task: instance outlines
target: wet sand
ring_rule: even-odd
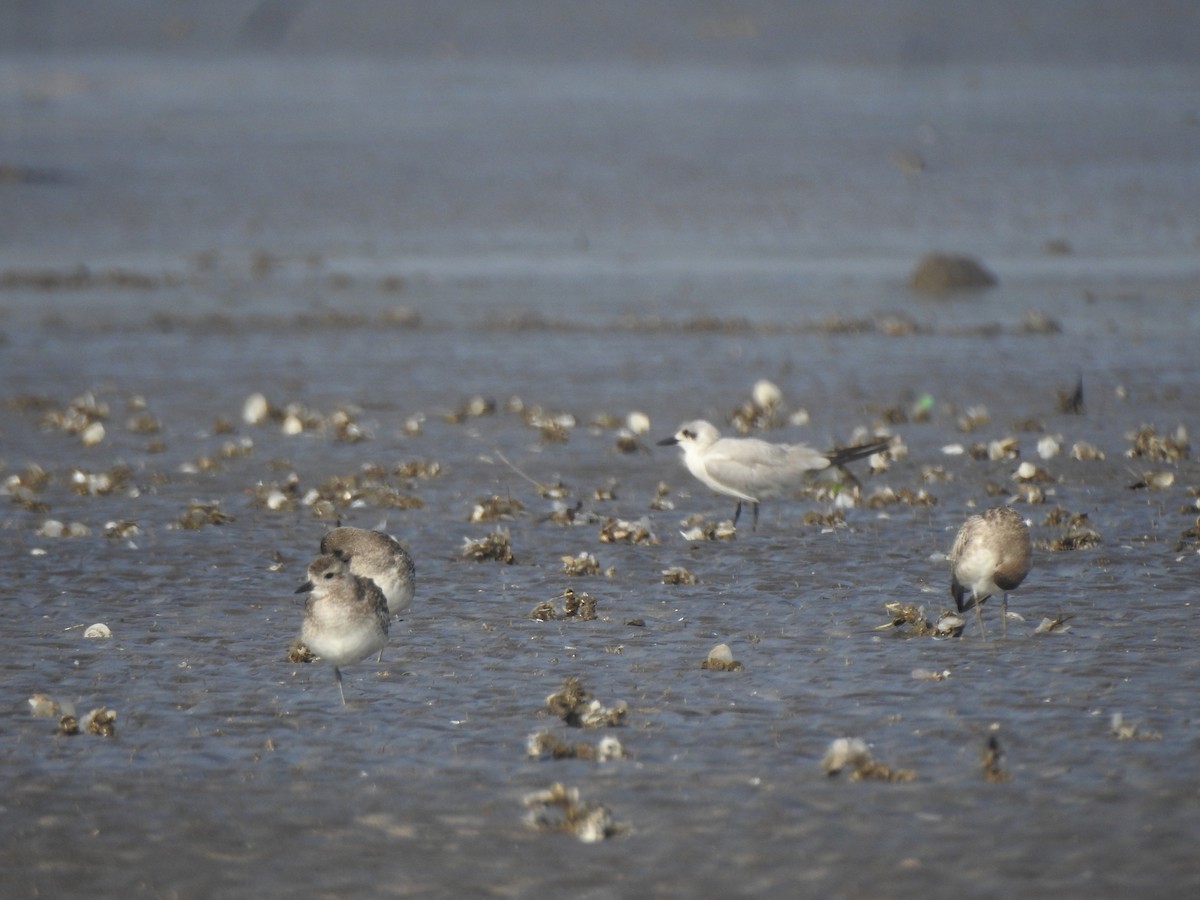
[[[273,896],[287,894],[694,896],[700,894],[1178,896],[1198,887],[1194,615],[1198,470],[1194,460],[1129,457],[1144,426],[1169,442],[1197,425],[1197,297],[1194,67],[1142,58],[1111,65],[998,52],[981,65],[747,58],[728,20],[718,66],[707,65],[694,30],[662,56],[515,59],[506,53],[303,59],[282,50],[194,56],[6,53],[2,65],[4,195],[22,214],[5,222],[0,262],[0,431],[6,491],[0,545],[10,575],[1,857],[13,895]],[[705,490],[657,440],[700,415],[724,427],[760,377],[779,384],[788,411],[809,414],[763,435],[828,447],[885,428],[908,448],[884,473],[853,464],[864,502],[844,509],[811,494],[764,503],[759,529],[725,541],[685,541],[684,518],[728,519],[734,504]],[[417,561],[418,590],[380,663],[346,666],[343,709],[328,666],[287,660],[303,611],[294,593],[325,529],[337,521],[395,532]],[[888,602],[918,604],[931,618],[953,605],[944,555],[966,515],[1010,501],[1033,526],[1034,569],[1011,598],[1007,640],[937,639],[886,626]],[[577,788],[628,830],[593,845],[528,827],[522,798],[557,781]],[[905,283],[928,250],[972,252],[999,277],[989,290],[929,298]],[[617,729],[572,729],[545,712],[544,699],[570,677],[629,712]],[[901,784],[826,776],[820,758],[841,736],[862,737],[878,760],[917,776]],[[114,737],[60,735],[25,702],[34,693],[117,712]],[[568,743],[618,734],[631,757],[607,762],[526,758],[527,735],[547,729]],[[597,620],[534,621],[529,612],[570,587],[597,599]],[[254,391],[308,424],[298,435],[241,417]],[[508,529],[514,564],[462,559],[463,541]],[[91,447],[57,415],[88,392],[105,436]],[[1085,516],[1100,542],[1067,551],[1055,508]],[[644,451],[618,451],[618,423],[636,409],[651,418]],[[657,543],[607,542],[604,522],[645,518]],[[470,522],[474,505],[494,494],[524,506],[510,520]],[[1020,455],[988,460],[945,450],[1011,438]],[[541,487],[562,483],[577,524],[560,525]],[[743,671],[705,671],[700,662],[724,641]],[[567,576],[561,557],[594,554],[602,574]],[[1008,780],[988,781],[981,760],[993,736]],[[574,417],[559,433],[538,428],[532,408]],[[47,518],[88,528],[84,536],[46,536]],[[686,567],[697,584],[663,584],[669,567]],[[1060,407],[1082,376],[1082,414]],[[1059,434],[1063,453],[1043,460],[1036,447]],[[1076,442],[1091,443],[1105,458],[1071,459]],[[879,505],[885,489],[929,500]],[[494,399],[494,411],[470,416],[472,398]],[[1023,461],[1049,480],[1014,480]],[[98,621],[113,638],[82,637]],[[994,638],[998,603],[983,609]],[[1034,633],[1045,617],[1068,627]]]

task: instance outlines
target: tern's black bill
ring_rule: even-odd
[[[312,591],[314,587],[313,581],[309,580],[300,585],[294,592],[298,594]]]
[[[667,446],[674,445],[678,443],[678,438],[673,436],[668,438],[657,441],[657,445],[662,446]]]

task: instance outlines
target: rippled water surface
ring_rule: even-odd
[[[905,183],[886,156],[940,108],[903,81],[863,104],[912,112],[902,133],[835,103],[810,110],[833,143],[861,131],[882,171],[843,157],[855,184],[787,180],[790,121],[767,125],[772,95],[675,69],[629,112],[622,88],[565,64],[555,90],[520,67],[496,70],[511,92],[446,61],[413,69],[423,90],[445,80],[445,106],[384,114],[378,129],[424,120],[418,148],[433,170],[481,152],[448,137],[490,117],[476,104],[493,89],[520,122],[543,122],[544,167],[528,166],[525,139],[498,124],[490,172],[418,183],[407,198],[437,219],[428,234],[370,193],[387,157],[331,82],[309,97],[290,86],[295,64],[265,65],[257,96],[239,90],[249,62],[200,82],[192,106],[171,94],[188,80],[166,65],[154,87],[136,77],[159,62],[10,65],[6,109],[23,124],[12,155],[64,141],[50,183],[0,184],[30,216],[3,258],[0,553],[7,576],[0,861],[12,896],[667,896],[1181,896],[1200,887],[1198,793],[1197,462],[1128,457],[1137,428],[1197,433],[1197,275],[1182,213],[1197,185],[1093,108],[1077,111],[1075,73],[1048,83],[1034,119],[1063,178],[1087,181],[1102,212],[1090,219],[1077,193],[1043,196],[1044,163],[1000,144],[1011,108],[989,73],[954,84],[983,94],[973,137],[997,156],[948,155],[997,178],[989,210],[926,174],[931,191]],[[808,415],[765,436],[830,448],[876,428],[898,435],[908,452],[880,473],[853,463],[863,499],[887,489],[929,492],[932,504],[851,505],[837,528],[806,520],[835,510],[812,492],[765,503],[757,532],[744,519],[732,541],[686,541],[683,518],[728,519],[733,505],[694,482],[661,438],[701,415],[724,427],[760,377],[780,385],[787,410]],[[418,599],[393,629],[384,659],[345,667],[345,708],[328,666],[287,661],[304,609],[294,590],[333,520],[396,533],[418,564]],[[944,554],[967,514],[1011,501],[1033,525],[1034,571],[1012,598],[1005,640],[993,602],[961,638],[935,639],[886,628],[885,602],[916,603],[933,617],[950,603]],[[530,760],[525,738],[546,729],[573,743],[603,736],[553,720],[544,699],[572,676],[603,703],[628,702],[623,761]],[[922,299],[903,280],[928,242],[995,252],[1000,285],[981,293]],[[624,831],[597,845],[529,828],[521,798],[556,781],[607,807]],[[248,184],[281,188],[267,151],[292,152],[305,166],[349,148],[367,162],[320,175],[257,226],[237,201]],[[917,775],[909,782],[856,782],[824,775],[821,755],[840,736],[862,737],[878,760]],[[1162,72],[1145,70],[1107,98],[1158,97],[1163,154],[1174,157],[1188,109]],[[118,713],[114,737],[55,735],[55,720],[30,716],[32,694]],[[645,153],[604,168],[581,130],[546,124],[546,108],[567,114],[582,96],[589,116],[610,115],[616,149]],[[1052,113],[1059,103],[1114,134],[1101,164],[1054,149],[1075,139]],[[241,419],[252,392],[307,409],[311,426],[298,434]],[[53,419],[85,393],[106,406],[104,439],[89,447]],[[530,610],[570,587],[597,599],[597,621],[534,621]],[[1087,514],[1099,545],[1055,552],[1051,509]],[[205,110],[233,109],[251,150],[199,143]],[[750,128],[748,142],[730,137],[671,154],[717,111]],[[463,541],[507,528],[514,564],[462,559]],[[256,107],[307,134],[336,134],[323,149],[253,125]],[[1023,459],[1047,469],[1044,502],[1025,502],[1013,474]],[[654,543],[604,542],[604,521],[644,518]],[[618,425],[635,409],[652,421],[642,450],[618,451]],[[985,460],[945,449],[1016,437],[1020,459]],[[346,78],[372,104],[395,70],[378,62]],[[501,523],[470,522],[474,504],[495,494],[524,506]],[[571,415],[564,441],[549,440],[519,409]],[[72,105],[92,99],[137,128],[119,135]],[[1121,239],[1121,216],[1159,234],[1161,255]],[[989,736],[998,740],[1008,781],[986,781],[980,764]],[[228,520],[185,530],[180,520],[192,504],[215,504]],[[828,70],[808,90],[855,97],[861,84]],[[705,672],[699,663],[724,641],[745,670]],[[178,117],[143,122],[130,96],[152,95]],[[608,575],[567,576],[561,558],[587,552]],[[115,478],[111,493],[77,493],[75,471]],[[1083,379],[1084,413],[1060,412],[1059,395]],[[331,416],[344,409],[365,439],[340,440]],[[204,156],[221,177],[187,200]],[[87,526],[84,536],[47,537],[47,519]],[[275,511],[260,501],[274,484],[298,499]],[[156,178],[174,205],[141,207]],[[331,517],[301,499],[312,489],[333,498]],[[438,464],[430,478],[395,474],[412,461]],[[1077,254],[1043,254],[1048,238],[1076,241]],[[1065,452],[1043,461],[1036,444],[1057,434]],[[28,83],[47,85],[48,108],[29,107]],[[17,482],[36,464],[50,477],[27,492]],[[681,566],[697,584],[663,584],[663,570]],[[1104,459],[1070,459],[1076,441],[1094,444]],[[1116,713],[1138,730],[1128,741],[1111,732]],[[495,401],[487,414],[463,415],[473,397]],[[529,179],[530,197],[501,177],[511,170]],[[1035,635],[1039,622],[1059,616],[1068,628]],[[579,507],[572,525],[550,518],[562,505]],[[96,621],[112,628],[109,640],[82,637]],[[141,411],[159,423],[155,432],[129,427]],[[137,534],[105,536],[116,522],[137,523]],[[88,134],[105,165],[86,166]],[[117,144],[145,155],[118,164]],[[220,237],[224,207],[238,233]],[[562,483],[561,505],[541,489]]]

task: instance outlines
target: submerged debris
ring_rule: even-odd
[[[601,572],[599,564],[593,555],[583,550],[578,556],[565,555],[561,557],[564,573],[570,576],[580,576],[597,575]]]
[[[1190,448],[1186,427],[1179,425],[1174,436],[1159,436],[1153,426],[1144,426],[1125,436],[1133,442],[1131,448],[1126,452],[1126,456],[1132,458],[1145,458],[1164,461],[1173,461],[1189,458]]]
[[[991,734],[985,746],[981,761],[981,770],[985,781],[1000,783],[1010,781],[1013,776],[1000,766],[1003,753],[996,735]]]
[[[878,780],[899,782],[915,780],[916,774],[914,770],[893,769],[885,764],[874,760],[865,742],[858,738],[838,738],[831,743],[821,761],[821,765],[828,776],[835,776],[848,768],[850,780]]]
[[[682,567],[672,567],[662,571],[662,584],[685,585],[693,585],[698,583],[698,578],[686,568]]]
[[[1118,712],[1111,716],[1111,732],[1119,740],[1161,740],[1162,736],[1160,732],[1142,729],[1134,723],[1125,722],[1122,714]]]
[[[572,834],[585,843],[597,842],[627,831],[629,827],[614,822],[610,811],[604,806],[582,800],[578,789],[565,787],[560,783],[554,783],[550,788],[528,794],[523,799],[523,804],[529,811],[526,818],[527,823],[536,830],[563,832]]]
[[[81,726],[82,730],[89,734],[94,734],[106,737],[111,737],[115,735],[115,723],[117,716],[116,712],[105,707],[99,707],[91,711],[85,717]]]
[[[725,642],[712,647],[705,659],[700,663],[701,669],[719,671],[744,671],[744,665],[734,659],[730,648]]]
[[[290,662],[297,663],[310,663],[318,657],[298,638],[295,638],[289,646],[287,653],[287,658]]]
[[[594,745],[584,742],[568,744],[550,732],[542,731],[529,736],[526,745],[526,752],[529,757],[540,759],[581,759],[602,762],[625,758],[627,753],[622,742],[616,736],[606,735]]]
[[[1060,614],[1054,618],[1044,617],[1035,629],[1034,634],[1047,634],[1055,632],[1064,633],[1070,630],[1070,626],[1064,624],[1072,617],[1068,615]]]
[[[192,501],[176,523],[175,527],[187,530],[195,530],[211,525],[220,525],[235,521],[234,516],[220,511],[220,501],[205,503],[198,501]]]
[[[477,500],[469,517],[469,521],[477,523],[497,521],[502,519],[509,520],[513,519],[524,510],[524,506],[520,501],[510,497],[502,497],[498,495],[493,495],[487,498]]]
[[[645,516],[635,522],[611,518],[606,518],[600,529],[599,538],[604,543],[658,544],[659,540],[649,529],[649,519]]]
[[[976,290],[996,285],[996,277],[972,256],[944,253],[930,253],[922,258],[911,275],[909,283],[912,289],[931,295],[939,295],[955,291]]]
[[[480,561],[492,560],[512,565],[515,560],[511,547],[511,542],[508,529],[494,531],[480,539],[465,538],[461,555],[465,558]]]
[[[597,619],[596,600],[585,592],[577,595],[573,589],[567,588],[561,595],[538,604],[530,613],[530,617],[539,621],[574,619],[589,621]],[[561,609],[555,606],[555,600],[562,600]]]
[[[909,626],[912,633],[918,636],[947,637],[960,635],[965,625],[964,618],[954,611],[943,611],[936,622],[931,622],[926,616],[924,607],[916,604],[894,601],[884,604],[891,621],[875,627],[876,631]]]
[[[723,520],[714,523],[707,521],[700,513],[686,518],[680,523],[685,528],[680,533],[684,540],[691,542],[723,540],[731,540],[736,537],[736,528],[731,520]]]
[[[561,688],[546,698],[546,707],[550,713],[561,719],[568,725],[574,727],[614,727],[622,724],[628,712],[628,705],[623,701],[619,701],[610,708],[604,706],[597,700],[591,699],[576,677],[571,677],[566,680]]]

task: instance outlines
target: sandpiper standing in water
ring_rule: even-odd
[[[1019,514],[1008,506],[990,508],[967,519],[960,529],[948,559],[951,573],[950,591],[960,613],[974,606],[983,636],[983,625],[980,605],[994,594],[1002,594],[1002,631],[1006,637],[1007,595],[1021,584],[1030,571],[1032,550],[1028,527]]]
[[[389,621],[387,601],[383,593],[372,580],[353,575],[345,558],[336,554],[322,554],[312,561],[307,569],[308,580],[297,589],[297,593],[308,592],[300,639],[313,653],[332,664],[342,703],[346,706],[340,666],[360,661],[383,648],[387,644]]]
[[[718,493],[737,498],[738,502],[733,521],[735,527],[745,501],[753,504],[753,530],[757,527],[760,501],[798,488],[808,474],[872,455],[887,448],[892,441],[885,439],[858,446],[824,452],[815,450],[803,444],[776,444],[754,438],[723,438],[718,429],[706,420],[696,420],[685,424],[671,437],[658,442],[659,446],[679,445],[683,451],[683,461],[693,476]]]
[[[347,560],[352,574],[371,579],[385,595],[389,616],[396,616],[410,605],[415,591],[415,567],[410,555],[394,538],[384,532],[359,528],[342,526],[327,532],[321,540],[320,549],[321,554],[338,554]]]

